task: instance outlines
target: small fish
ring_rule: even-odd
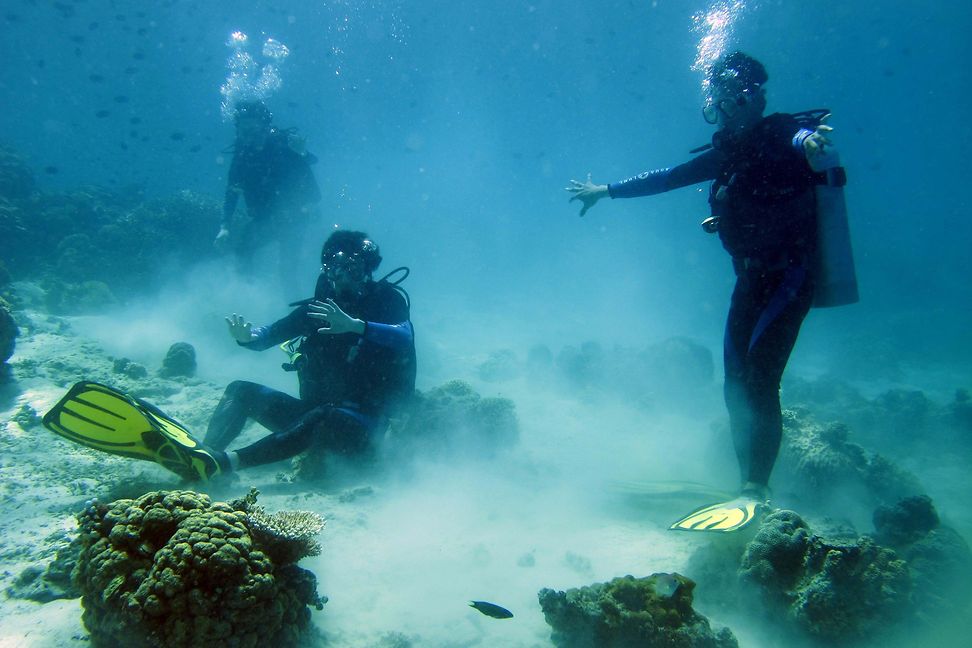
[[[48,174],[53,175],[59,173],[59,168],[55,166],[48,166],[44,167],[44,172]]]
[[[191,153],[195,153],[200,151],[202,146],[197,144],[190,147],[189,150]]]
[[[174,141],[181,141],[185,139],[185,134],[177,131],[170,134],[170,138]]]
[[[100,110],[95,113],[95,116],[100,119],[108,117],[110,115],[110,111],[106,110]]]
[[[132,54],[132,58],[136,60],[144,60],[145,58],[145,53],[141,51],[137,51]]]
[[[129,99],[126,95],[116,95],[113,99],[115,103],[117,103],[121,104],[128,103]]]
[[[135,73],[138,71],[138,67],[130,66],[123,69],[124,73],[130,75]]]
[[[483,601],[470,601],[469,605],[483,614],[490,617],[498,619],[505,619],[512,618],[514,615],[508,610],[498,605]]]
[[[133,125],[141,124],[142,120],[141,118],[137,116],[136,116],[134,116],[129,119],[129,123]]]
[[[656,594],[664,598],[670,599],[678,592],[682,584],[675,575],[667,573],[655,573],[650,576],[654,580],[653,585]]]

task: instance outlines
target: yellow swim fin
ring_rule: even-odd
[[[155,462],[189,481],[207,480],[223,472],[215,455],[188,432],[183,426],[150,403],[130,396],[105,385],[86,381],[77,383],[43,416],[43,424],[50,430],[67,439],[94,449],[117,455]]]
[[[704,506],[677,521],[668,528],[671,530],[720,532],[725,533],[737,531],[747,526],[757,519],[760,510],[766,507],[765,503],[751,497],[743,496],[733,500]]]

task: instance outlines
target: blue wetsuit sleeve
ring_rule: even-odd
[[[365,343],[372,343],[398,351],[404,351],[410,348],[413,343],[413,328],[410,321],[406,321],[396,324],[387,324],[368,321],[366,325],[365,331],[362,337]]]
[[[298,308],[285,317],[269,325],[253,328],[252,332],[256,337],[248,343],[237,342],[239,346],[252,350],[259,351],[265,350],[298,336],[304,334],[304,308]]]
[[[653,195],[705,181],[714,179],[718,173],[722,155],[719,151],[712,149],[683,164],[673,167],[648,171],[622,181],[608,184],[608,193],[613,198],[628,198]]]
[[[793,136],[791,142],[795,150],[801,155],[805,155],[804,144],[805,140],[816,131],[809,130],[805,128],[800,128]]]

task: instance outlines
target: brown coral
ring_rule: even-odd
[[[250,521],[255,493],[245,507],[211,501],[208,496],[190,491],[150,492],[135,500],[122,499],[107,505],[93,502],[80,515],[82,549],[74,576],[83,594],[84,622],[95,646],[173,647],[188,646],[254,646],[272,642],[279,646],[295,646],[310,627],[310,605],[321,608],[324,602],[316,594],[316,580],[311,573],[279,558],[294,554],[285,540],[283,551],[266,551],[275,547],[274,537],[257,542]]]

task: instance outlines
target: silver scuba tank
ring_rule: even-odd
[[[817,248],[812,268],[815,284],[813,307],[831,307],[852,304],[860,301],[851,244],[846,205],[843,188],[846,183],[846,174],[840,163],[839,155],[835,148],[829,146],[810,162],[812,170],[826,175],[826,182],[815,187],[817,207]]]

